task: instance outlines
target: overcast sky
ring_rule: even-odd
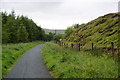
[[[0,0],[1,1],[0,4],[1,10],[4,11],[11,12],[11,10],[15,10],[17,16],[18,15],[22,15],[22,14],[29,17],[29,18],[33,19],[35,23],[37,23],[38,27],[40,24],[42,28],[53,29],[66,29],[67,27],[77,23],[82,24],[82,23],[86,23],[98,17],[109,13],[118,12],[118,1],[120,0]]]

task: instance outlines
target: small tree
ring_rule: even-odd
[[[74,30],[74,28],[72,27],[68,27],[65,31],[65,38],[69,36]]]
[[[49,42],[50,41],[53,40],[55,34],[51,32],[49,32],[48,37]]]
[[[53,37],[55,38],[53,39],[58,41],[59,39],[63,39],[63,34],[57,34]]]

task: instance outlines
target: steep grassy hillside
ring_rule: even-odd
[[[118,43],[118,27],[120,24],[118,20],[118,15],[120,15],[120,13],[111,13],[106,15],[105,15],[98,18],[84,25],[79,27],[75,32],[71,33],[71,34],[68,38],[67,36],[67,41],[69,42],[80,43],[82,44],[82,48],[89,49],[91,47],[91,43],[93,42],[95,47],[109,47],[112,45],[109,43],[114,42],[115,47],[117,47]]]

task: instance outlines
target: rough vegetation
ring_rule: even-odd
[[[81,52],[68,48],[64,48],[58,45],[59,44],[52,43],[48,43],[43,46],[42,51],[43,59],[52,76],[55,78],[117,78],[118,76],[118,65],[117,61],[113,59],[114,58],[109,55],[107,55],[99,51],[95,50],[96,51],[86,52]]]

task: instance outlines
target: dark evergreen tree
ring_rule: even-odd
[[[28,40],[28,34],[25,27],[24,28],[23,24],[21,24],[18,29],[18,33],[16,34],[18,37],[18,41],[21,42],[27,42]]]
[[[28,17],[21,15],[23,16],[16,16],[14,10],[9,14],[5,13],[7,12],[2,12],[2,42],[5,43],[12,43],[25,42],[29,41],[30,43],[30,41],[41,40],[49,40],[47,39],[51,40],[52,39],[52,35],[51,34],[47,35],[46,35],[44,31],[41,27],[36,25],[33,20],[28,18]]]

